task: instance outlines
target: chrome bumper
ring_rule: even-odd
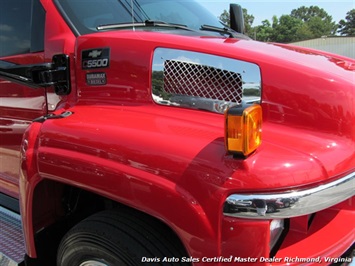
[[[355,171],[349,174],[332,182],[309,189],[292,191],[283,193],[245,194],[232,194],[226,199],[223,213],[227,216],[242,218],[257,219],[277,219],[288,218],[310,214],[327,208],[337,204],[355,195]]]

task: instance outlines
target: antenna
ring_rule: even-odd
[[[133,0],[129,1],[131,2],[131,15],[132,19],[133,31],[135,31],[135,28],[134,23],[135,25],[134,16],[134,11]]]

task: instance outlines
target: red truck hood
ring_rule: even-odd
[[[162,132],[154,134],[153,130],[166,130],[158,127],[152,130],[151,134],[160,136],[156,145],[161,153],[160,157],[171,162],[161,166],[139,157],[134,163],[135,167],[147,170],[148,165],[156,165],[149,171],[166,173],[166,177],[177,181],[179,174],[198,175],[208,172],[208,180],[215,184],[241,188],[248,190],[268,188],[296,187],[324,181],[355,169],[355,132],[354,71],[355,61],[350,59],[292,46],[262,43],[249,40],[228,39],[204,37],[190,37],[148,32],[117,31],[99,33],[78,37],[76,54],[79,59],[82,51],[99,47],[111,47],[111,68],[115,70],[115,82],[125,83],[136,88],[134,96],[142,105],[149,104],[141,110],[153,116],[145,115],[145,126],[157,123],[156,118],[163,114],[166,125],[184,124],[182,133],[165,136]],[[159,47],[186,50],[228,57],[257,64],[261,68],[262,82],[263,134],[263,143],[256,153],[245,160],[233,159],[225,154],[223,143],[223,116],[194,111],[184,111],[171,107],[151,105],[150,82],[153,51]],[[78,86],[80,97],[79,102],[84,105],[98,101],[96,92],[87,88],[79,82]],[[144,143],[150,147],[145,149],[152,158],[157,156],[157,150],[149,152],[152,147],[147,141],[137,139],[135,143]],[[101,91],[101,95],[112,95],[107,101],[101,98],[101,106],[112,102],[114,93],[107,91]],[[78,79],[85,80],[85,72],[78,63],[77,73]],[[181,168],[187,171],[176,173],[177,158],[186,158],[179,163]],[[203,155],[200,159],[189,161],[186,153],[192,156]],[[177,142],[171,147],[166,146],[172,137]],[[195,132],[209,132],[208,137],[204,138]],[[188,144],[192,150],[187,151],[176,147],[183,147]],[[190,167],[186,168],[193,161],[197,163],[196,168]],[[184,115],[186,122],[176,118]],[[123,138],[121,145],[125,146]],[[204,152],[210,150],[210,155]],[[190,144],[184,142],[188,139]],[[189,131],[187,124],[191,127]]]

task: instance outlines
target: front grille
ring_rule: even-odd
[[[174,60],[165,60],[164,65],[164,91],[170,94],[198,97],[216,100],[232,102],[237,103],[241,103],[242,99],[242,80],[241,75],[235,72],[224,70],[209,66]]]

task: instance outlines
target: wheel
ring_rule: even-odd
[[[164,224],[144,214],[125,209],[123,210],[111,210],[98,213],[82,221],[70,230],[63,238],[59,246],[57,256],[57,266],[119,266],[152,265],[180,265],[179,263],[163,262],[164,258],[176,258],[187,257],[186,252],[180,241],[172,231]]]
[[[276,212],[276,206],[274,204],[268,203],[267,206],[267,213],[271,213]]]

